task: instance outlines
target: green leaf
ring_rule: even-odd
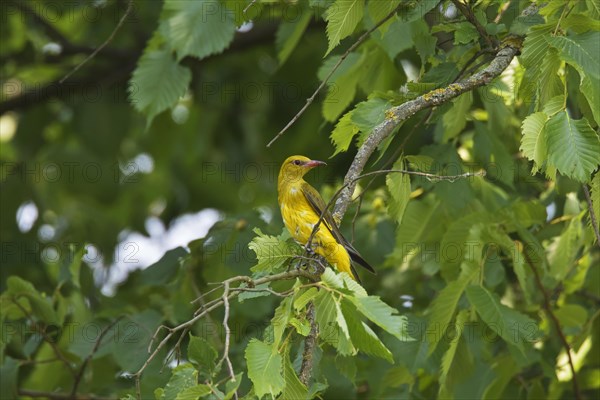
[[[147,347],[154,333],[164,319],[163,315],[151,308],[146,308],[141,312],[130,316],[129,318],[121,320],[115,328],[115,332],[124,332],[119,336],[115,336],[114,340],[110,341],[106,341],[106,349],[110,351],[118,365],[123,371],[134,371],[139,369],[146,361],[148,357]],[[112,345],[112,349],[107,346]]]
[[[148,285],[163,285],[170,281],[176,275],[179,268],[181,258],[186,256],[189,253],[182,247],[178,247],[168,251],[160,258],[160,260],[146,268],[141,273],[141,282]]]
[[[303,309],[308,303],[310,301],[316,297],[318,293],[318,289],[314,287],[311,287],[304,291],[300,296],[296,297],[293,304],[296,311],[299,311]]]
[[[353,296],[356,297],[367,297],[368,295],[366,291],[358,282],[353,279],[347,274],[338,273],[338,277],[339,275],[342,279],[346,288],[351,291]]]
[[[285,381],[283,375],[282,357],[272,345],[263,342],[257,339],[251,339],[245,351],[245,357],[247,362],[248,376],[253,383],[256,396],[260,398],[266,394],[269,394],[274,397],[281,393],[285,386]]]
[[[532,173],[539,171],[545,163],[547,159],[547,150],[545,132],[544,126],[548,120],[548,116],[543,112],[538,112],[529,115],[522,123],[522,135],[523,133],[520,149],[526,157],[534,162],[532,170]]]
[[[332,122],[336,120],[339,116],[352,102],[356,94],[357,87],[360,77],[355,67],[346,74],[341,76],[329,84],[327,94],[325,99],[323,102],[323,115],[326,120]]]
[[[567,328],[577,328],[579,329],[584,326],[588,318],[588,314],[587,310],[583,307],[577,304],[565,304],[553,312],[560,322],[562,327]]]
[[[428,234],[428,227],[432,222],[433,217],[440,206],[441,202],[438,200],[434,203],[427,201],[411,201],[408,203],[402,223],[398,228],[398,232],[396,238],[396,243],[392,258],[403,263],[409,261],[419,253],[420,249],[420,244],[425,242]]]
[[[590,195],[592,202],[592,209],[589,211],[594,213],[596,220],[600,219],[600,171],[597,171],[591,181],[591,191]],[[590,219],[590,225],[591,223],[591,217]]]
[[[82,260],[86,252],[86,246],[81,246],[81,248],[76,251],[73,256],[73,260],[69,263],[68,267],[69,273],[68,272],[69,277],[69,281],[73,283],[76,288],[81,289],[80,284],[80,275]]]
[[[298,44],[310,22],[311,18],[313,14],[307,10],[302,10],[301,16],[293,20],[284,19],[277,30],[275,43],[278,51],[277,53],[280,65],[284,64]]]
[[[211,387],[203,384],[199,384],[194,386],[188,387],[179,392],[174,400],[196,400],[211,393],[212,393]]]
[[[495,374],[495,378],[486,388],[482,397],[485,400],[492,400],[498,398],[498,393],[504,393],[506,387],[514,376],[518,373],[519,369],[515,360],[511,355],[507,354],[499,357],[496,359],[492,368]]]
[[[523,48],[521,52],[520,61],[527,69],[539,69],[547,52],[548,44],[545,37],[549,36],[555,27],[555,24],[545,24],[547,25],[535,26],[531,28],[523,44]]]
[[[536,25],[544,24],[544,18],[537,13],[533,14],[534,15],[519,16],[515,18],[510,28],[510,33],[516,35],[523,36],[527,33],[528,29]]]
[[[322,282],[329,287],[333,288],[340,289],[344,287],[344,282],[342,278],[342,273],[337,273],[332,269],[327,268],[323,273],[321,277]]]
[[[454,44],[466,44],[478,40],[480,36],[477,30],[471,23],[467,22],[463,22],[458,24],[454,34]]]
[[[580,86],[581,91],[589,103],[596,123],[600,121],[600,72],[597,71],[600,66],[600,57],[597,51],[600,36],[600,32],[588,32],[579,35],[548,37],[546,39],[548,43],[558,49],[562,58],[576,69],[580,76]]]
[[[19,367],[19,362],[12,358],[8,356],[6,356],[3,363],[0,369],[0,398],[5,399],[15,398],[19,398],[17,391],[18,386],[17,386]]]
[[[301,335],[305,337],[309,335],[311,329],[310,325],[307,320],[300,320],[294,317],[292,317],[289,321],[289,325],[295,328],[296,332]]]
[[[376,24],[382,20],[398,7],[401,1],[402,0],[398,0],[376,1],[370,0],[367,7],[369,15],[371,18],[372,22]]]
[[[402,173],[388,173],[386,176],[386,184],[391,197],[388,214],[399,224],[401,224],[406,208],[408,204],[411,191],[410,175]],[[401,170],[406,169],[405,163],[403,157],[400,157],[393,166],[392,169]]]
[[[392,105],[388,100],[377,97],[374,97],[358,104],[352,112],[352,121],[359,129],[361,133],[359,140],[359,145],[361,145],[375,127],[383,122],[386,117],[386,111],[390,109]]]
[[[600,56],[597,50],[600,39],[600,32],[585,32],[587,33],[569,36],[550,36],[546,37],[547,42],[552,46],[558,49],[563,60],[574,67],[580,73],[580,87],[581,91],[589,102],[592,113],[597,123],[600,121]]]
[[[456,336],[450,339],[447,335],[447,331],[444,331],[444,336],[446,340],[450,340],[450,345],[442,357],[442,364],[440,378],[440,383],[448,389],[454,386],[457,381],[462,381],[470,376],[473,368],[473,357],[465,340],[462,334],[465,328],[469,314],[467,310],[461,310],[456,317],[455,332]]]
[[[543,112],[549,117],[550,117],[566,109],[566,98],[564,94],[562,94],[552,98],[545,103],[543,108]]]
[[[332,74],[329,80],[331,82],[335,82],[340,77],[347,74],[355,69],[357,65],[361,63],[361,59],[365,56],[361,53],[351,52],[346,58]],[[329,75],[335,66],[341,59],[341,55],[332,55],[326,59],[320,67],[317,73],[318,79],[322,81]]]
[[[271,325],[273,326],[273,347],[278,348],[280,344],[282,338],[291,316],[291,311],[292,301],[290,297],[287,297],[282,300],[280,304],[275,311],[274,315],[271,321]]]
[[[562,65],[562,61],[558,53],[555,49],[548,49],[542,63],[539,78],[539,91],[538,104],[545,106],[551,99],[564,93],[564,83],[559,75],[559,71]]]
[[[285,384],[281,398],[284,399],[306,399],[308,394],[308,389],[299,379],[290,360],[289,353],[289,349],[286,348],[284,356],[284,362],[283,373]]]
[[[469,214],[452,222],[445,231],[440,245],[441,251],[440,267],[442,275],[447,281],[454,280],[458,276],[460,271],[459,267],[466,261],[478,263],[481,258],[481,247],[473,246],[480,242],[481,232],[485,223],[491,223],[489,215],[485,212],[478,212]]]
[[[553,164],[562,174],[582,182],[587,182],[590,178],[592,172],[597,168],[600,163],[600,141],[597,134],[590,126],[586,119],[574,120],[565,111],[555,115],[547,122],[545,126],[549,156],[549,162]]]
[[[570,29],[579,34],[584,33],[591,30],[598,31],[600,30],[600,20],[594,18],[589,15],[572,13],[562,19],[561,27],[565,29],[565,30]],[[600,6],[600,2],[598,0],[592,0],[599,4]]]
[[[568,63],[576,67],[585,74],[597,79],[600,78],[600,55],[598,51],[598,45],[600,42],[600,32],[587,32],[582,34],[569,36],[547,36],[546,39],[550,45],[560,50],[562,58]]]
[[[327,22],[327,33],[329,45],[326,55],[330,53],[340,42],[343,39],[351,34],[363,17],[364,9],[364,0],[336,0],[336,2],[327,9],[325,18]]]
[[[468,112],[472,104],[473,99],[472,92],[461,94],[459,97],[452,101],[453,104],[451,109],[442,116],[444,131],[442,141],[446,142],[455,137],[466,127]]]
[[[366,297],[347,297],[363,315],[386,331],[402,341],[409,341],[413,340],[407,332],[407,320],[405,316],[397,315],[399,311],[384,303],[378,296],[370,296]]]
[[[195,387],[197,384],[197,370],[190,364],[184,364],[173,368],[171,377],[164,389],[161,399],[165,400],[178,399],[179,394],[189,388]],[[191,398],[190,394],[185,394],[183,398]]]
[[[233,14],[217,0],[198,0],[194,1],[180,0],[166,0],[164,6],[168,17],[160,27],[161,32],[171,46],[176,52],[179,60],[189,55],[202,59],[210,55],[220,53],[227,48],[232,41],[235,33],[235,25]]]
[[[562,281],[570,271],[577,256],[581,244],[579,239],[582,233],[580,219],[572,219],[566,226],[560,236],[554,237],[552,242],[548,247],[549,273],[558,281]]]
[[[532,340],[531,332],[533,326],[536,332],[538,328],[536,322],[519,312],[500,303],[498,296],[490,292],[486,289],[480,286],[469,286],[466,290],[467,297],[483,321],[495,332],[507,342],[516,345],[519,349],[523,349],[523,343],[528,340]]]
[[[339,338],[340,334],[337,322],[337,312],[336,301],[333,297],[332,293],[328,291],[320,291],[314,301],[315,307],[316,319],[319,329],[319,338],[335,347],[337,347],[341,342]]]
[[[235,375],[235,381],[231,380],[232,379],[228,380],[225,386],[225,395],[223,400],[229,400],[233,398],[241,383],[243,375],[243,373],[238,373],[240,374]]]
[[[297,247],[284,240],[284,234],[276,237],[264,234],[258,227],[253,231],[258,235],[249,243],[248,247],[255,252],[258,263],[250,269],[255,273],[262,272],[274,272],[280,270],[290,258],[296,255]]]
[[[600,124],[600,79],[596,79],[586,75],[581,77],[580,89],[583,94],[587,100],[590,106],[594,120],[595,120],[596,124]]]
[[[390,363],[393,363],[393,358],[392,354],[376,335],[368,325],[361,321],[356,309],[348,300],[343,300],[341,306],[343,315],[348,325],[349,332],[352,343],[356,346],[358,350],[362,351],[367,354],[383,358]]]
[[[458,279],[449,283],[446,287],[442,289],[434,300],[430,308],[431,314],[428,323],[428,329],[432,330],[436,334],[432,335],[428,335],[430,345],[429,350],[429,354],[433,353],[452,319],[458,303],[464,291],[471,281],[479,272],[478,268],[473,268],[469,273],[465,273]]]
[[[347,151],[351,143],[353,138],[359,131],[358,127],[352,122],[352,116],[354,109],[348,112],[339,120],[331,134],[331,140],[335,148],[335,150],[331,158],[340,153]]]
[[[47,298],[37,291],[31,283],[17,276],[9,276],[6,282],[8,292],[16,302],[21,297],[26,298],[29,302],[33,315],[41,319],[45,323],[49,325],[55,325],[59,326],[60,322],[56,313],[51,303],[51,299]]]
[[[270,285],[268,282],[263,284],[257,285],[253,288],[257,291],[243,291],[239,294],[237,298],[240,303],[244,302],[246,300],[252,299],[260,297],[267,297],[271,295],[267,290],[259,290],[262,289],[270,289]],[[247,285],[243,283],[242,287],[246,287]]]
[[[373,40],[381,46],[385,51],[390,60],[394,60],[399,53],[405,50],[410,49],[413,45],[411,25],[402,19],[397,17],[393,17],[390,23],[386,23],[379,29],[372,34]],[[384,4],[386,1],[378,1],[374,3]],[[373,2],[368,3],[373,5]]]
[[[215,367],[215,361],[218,355],[214,347],[203,338],[194,336],[190,334],[189,342],[187,350],[187,356],[189,361],[196,366],[201,373],[206,371],[207,375],[211,376]]]
[[[411,387],[413,385],[415,378],[408,368],[405,366],[402,365],[388,369],[386,373],[382,379],[382,386],[396,388],[402,385],[407,384]]]
[[[437,39],[430,33],[428,24],[423,20],[420,19],[415,21],[410,24],[411,28],[411,34],[412,40],[419,55],[423,66],[427,63],[429,57],[435,54],[435,50]],[[427,4],[432,4],[433,2],[428,1]]]
[[[191,81],[191,70],[178,64],[169,50],[157,50],[147,52],[141,57],[131,79],[129,88],[130,99],[136,110],[145,114],[148,120],[147,125],[149,126],[155,116],[176,104],[180,97],[184,95]]]

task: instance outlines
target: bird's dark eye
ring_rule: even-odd
[[[298,166],[302,164],[300,160],[295,160],[294,159],[293,164]]]

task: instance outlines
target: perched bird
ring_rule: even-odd
[[[278,178],[278,198],[284,223],[293,238],[302,245],[306,245],[315,225],[318,221],[326,205],[318,191],[306,182],[303,177],[308,171],[317,166],[326,165],[323,161],[312,160],[303,156],[292,156],[287,158],[281,167]],[[311,243],[314,252],[322,256],[339,271],[345,272],[354,279],[360,281],[351,261],[355,262],[375,274],[374,269],[362,258],[358,252],[342,235],[330,212],[326,210],[322,221]]]

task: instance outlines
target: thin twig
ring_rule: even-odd
[[[222,295],[222,297],[213,302],[207,303],[205,308],[200,312],[196,312],[191,319],[177,326],[172,328],[162,325],[158,327],[150,342],[148,351],[150,354],[144,363],[136,373],[131,376],[135,378],[137,398],[141,400],[141,377],[144,371],[161,350],[174,335],[189,328],[202,318],[207,314],[225,304],[225,299]],[[253,287],[269,282],[293,279],[301,277],[316,281],[317,277],[301,269],[288,271],[256,279],[246,276],[238,276],[230,278],[222,282],[223,287],[228,286],[235,282],[244,282]],[[167,335],[160,341],[153,351],[152,346],[161,330],[164,329],[168,331]],[[237,291],[227,294],[227,301],[237,296],[241,291]]]
[[[461,70],[459,72],[456,77],[452,82],[457,82],[463,75],[473,62],[475,62],[480,56],[484,54],[483,50],[478,50],[465,64]]]
[[[47,333],[45,332],[46,326],[39,326],[39,332],[42,336],[45,342],[48,343],[57,357],[67,368],[70,372],[75,379],[76,374],[72,364],[62,353],[55,343],[55,341],[48,337]],[[18,302],[18,298],[13,298],[12,301],[21,311],[30,322],[33,327],[38,327],[32,315]]]
[[[576,373],[571,353],[571,348],[561,328],[560,322],[552,310],[550,301],[550,297],[544,287],[538,271],[530,257],[528,252],[524,251],[523,254],[527,264],[529,265],[534,275],[536,285],[543,295],[544,300],[543,302],[543,306],[553,323],[567,355],[569,365],[572,375],[572,384],[575,397],[577,400],[581,400],[582,398],[579,387]]]
[[[102,330],[95,343],[90,354],[86,357],[81,366],[78,373],[75,377],[71,392],[71,396],[74,398],[76,396],[77,390],[83,376],[85,370],[90,361],[94,355],[98,350],[104,337],[112,327],[113,327],[124,317],[120,317],[108,325]]]
[[[341,193],[351,185],[356,183],[359,180],[363,178],[380,174],[396,173],[400,173],[419,176],[423,177],[430,181],[446,181],[453,182],[459,179],[474,177],[481,177],[486,175],[485,170],[472,173],[470,172],[457,175],[439,175],[417,171],[411,171],[399,169],[387,169],[383,170],[372,171],[358,176],[354,178],[349,182],[346,183],[336,191],[322,211],[320,217],[314,226],[305,246],[307,250],[311,248],[312,241],[322,222],[326,213],[336,200]]]
[[[583,189],[586,199],[588,206],[589,214],[592,227],[596,237],[596,243],[600,248],[600,233],[597,216],[595,214],[589,190],[586,184],[583,184]]]
[[[246,16],[247,12],[250,8],[251,6],[255,4],[257,0],[253,0],[243,9],[243,13],[245,17]]]
[[[511,4],[511,0],[510,0],[504,4],[501,8],[500,11],[494,20],[494,23],[498,24],[501,20],[507,10],[510,8]]]
[[[405,137],[400,145],[392,155],[385,163],[383,163],[380,169],[388,169],[398,158],[403,151],[408,141],[421,125],[422,125],[428,121],[433,112],[433,109],[429,109],[427,114],[422,117],[411,129]],[[355,229],[355,224],[359,214],[365,194],[377,177],[374,176],[367,184],[362,192],[357,196],[358,200],[357,208],[351,224],[352,244],[354,243]]]
[[[225,342],[224,346],[223,355],[217,365],[217,370],[219,369],[221,364],[225,361],[231,381],[234,382],[236,381],[235,373],[230,359],[229,354],[231,331],[228,322],[230,313],[229,296],[230,292],[229,287],[229,282],[226,281],[224,285],[224,289],[222,297],[224,308],[223,326],[225,330]],[[238,398],[237,389],[234,393],[235,400],[239,399]]]
[[[251,288],[239,287],[237,288],[231,288],[230,291],[249,292],[265,292],[280,297],[288,297],[294,292],[294,288],[283,292],[278,292],[273,290],[269,288]]]
[[[331,77],[347,57],[353,51],[373,32],[395,15],[400,6],[400,5],[391,12],[370,29],[361,35],[343,54],[325,78],[313,93],[307,100],[304,106],[300,110],[275,137],[274,136],[267,145],[268,148],[291,127],[299,118],[314,101],[316,97],[325,86]]]
[[[484,39],[490,48],[495,48],[496,46],[495,40],[490,37],[485,29],[479,22],[473,12],[471,8],[467,5],[462,3],[458,0],[451,0],[456,7],[465,17],[469,23],[473,25]]]
[[[122,26],[133,8],[133,0],[129,0],[127,8],[124,14],[119,21],[108,38],[97,48],[82,61],[78,64],[69,72],[61,79],[59,80],[59,84],[62,84],[88,62],[92,59],[112,41],[118,31]]]

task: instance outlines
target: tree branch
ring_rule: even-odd
[[[345,177],[346,186],[336,202],[333,215],[336,220],[340,221],[344,215],[351,199],[356,183],[355,179],[360,175],[368,160],[380,143],[390,135],[394,129],[404,121],[421,110],[446,103],[464,93],[488,84],[495,78],[500,75],[518,53],[523,41],[519,38],[506,41],[504,47],[500,49],[488,67],[459,82],[451,84],[444,88],[437,89],[395,107],[390,108],[386,113],[386,118],[381,124],[375,127],[359,149]]]
[[[375,127],[359,149],[344,179],[345,186],[335,205],[333,216],[336,221],[341,221],[349,205],[356,183],[356,179],[362,172],[368,160],[380,143],[390,135],[395,128],[413,115],[422,110],[443,104],[466,92],[487,84],[500,75],[508,66],[519,52],[522,45],[523,38],[519,36],[513,36],[506,39],[502,48],[498,51],[488,67],[477,73],[457,83],[453,83],[445,88],[437,89],[388,110],[384,121]],[[535,3],[523,10],[522,15],[527,16],[537,14],[539,7]]]
[[[310,324],[311,328],[309,335],[306,338],[304,342],[304,348],[302,356],[302,360],[299,379],[307,388],[312,374],[313,364],[313,355],[314,349],[317,343],[317,338],[319,331],[316,321],[314,301],[310,301],[307,306],[307,318]]]

